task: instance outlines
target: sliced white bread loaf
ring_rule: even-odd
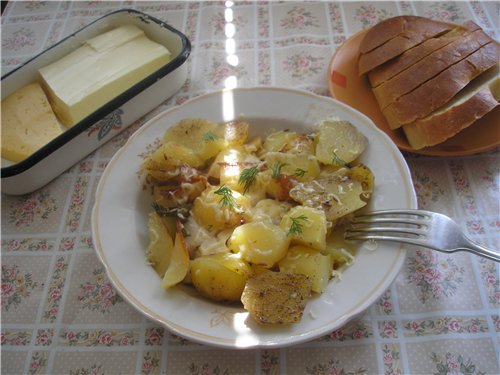
[[[372,87],[376,87],[382,84],[435,51],[463,37],[480,28],[477,24],[471,21],[468,21],[463,24],[444,34],[431,38],[420,44],[406,51],[402,54],[375,68],[368,72],[368,77]]]
[[[360,53],[358,63],[358,74],[362,75],[380,65],[401,54],[407,50],[423,42],[428,39],[452,30],[456,26],[446,23],[432,20],[427,18],[415,16],[398,16],[381,22],[371,28],[364,37],[360,45]]]
[[[386,118],[391,129],[396,129],[405,124],[412,123],[419,119],[427,116],[448,102],[470,82],[481,74],[497,64],[500,56],[500,48],[498,42],[492,42],[487,44],[466,58],[451,66],[433,78],[418,87],[409,93],[402,96],[382,110]]]
[[[463,89],[450,101],[444,106],[427,116],[412,123],[402,126],[411,147],[415,149],[436,145],[455,135],[475,122],[497,107],[500,99],[500,85],[499,66],[498,64],[474,80]]]
[[[486,44],[493,41],[488,35],[481,30],[477,30],[437,50],[387,81],[372,90],[381,108],[383,109],[400,97],[410,92],[420,85],[424,83],[452,65],[462,60],[479,49]]]

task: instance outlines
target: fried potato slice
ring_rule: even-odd
[[[299,322],[302,316],[307,302],[311,295],[312,283],[312,279],[306,275],[288,272],[274,272],[270,271],[256,274],[248,279],[244,290],[241,299],[245,309],[249,312],[250,316],[259,323],[265,325],[284,325]]]

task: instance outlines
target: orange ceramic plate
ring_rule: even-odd
[[[358,77],[357,61],[359,44],[368,30],[364,30],[350,37],[335,53],[330,62],[328,72],[329,89],[331,96],[353,107],[371,118],[373,122],[393,140],[400,150],[426,155],[441,156],[463,156],[488,151],[500,145],[500,113],[498,107],[471,126],[465,129],[453,137],[438,145],[417,150],[411,148],[402,129],[391,130],[386,121],[370,88],[368,80],[364,77]]]

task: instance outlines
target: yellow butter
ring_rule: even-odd
[[[43,146],[62,133],[61,127],[39,83],[33,83],[19,89],[3,100],[1,104],[1,157],[16,162],[22,161]]]
[[[84,45],[57,61],[39,70],[45,88],[54,111],[64,125],[70,127],[109,101],[169,62],[171,58],[171,54],[166,47],[147,38],[144,31],[133,25],[124,25],[88,40]]]

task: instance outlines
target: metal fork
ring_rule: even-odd
[[[344,234],[346,240],[369,240],[401,242],[424,247],[447,253],[451,253],[459,251],[465,251],[482,256],[488,259],[500,262],[500,253],[480,245],[469,239],[452,219],[445,215],[428,211],[407,209],[409,210],[394,209],[369,212],[357,215],[351,220],[351,224]]]

